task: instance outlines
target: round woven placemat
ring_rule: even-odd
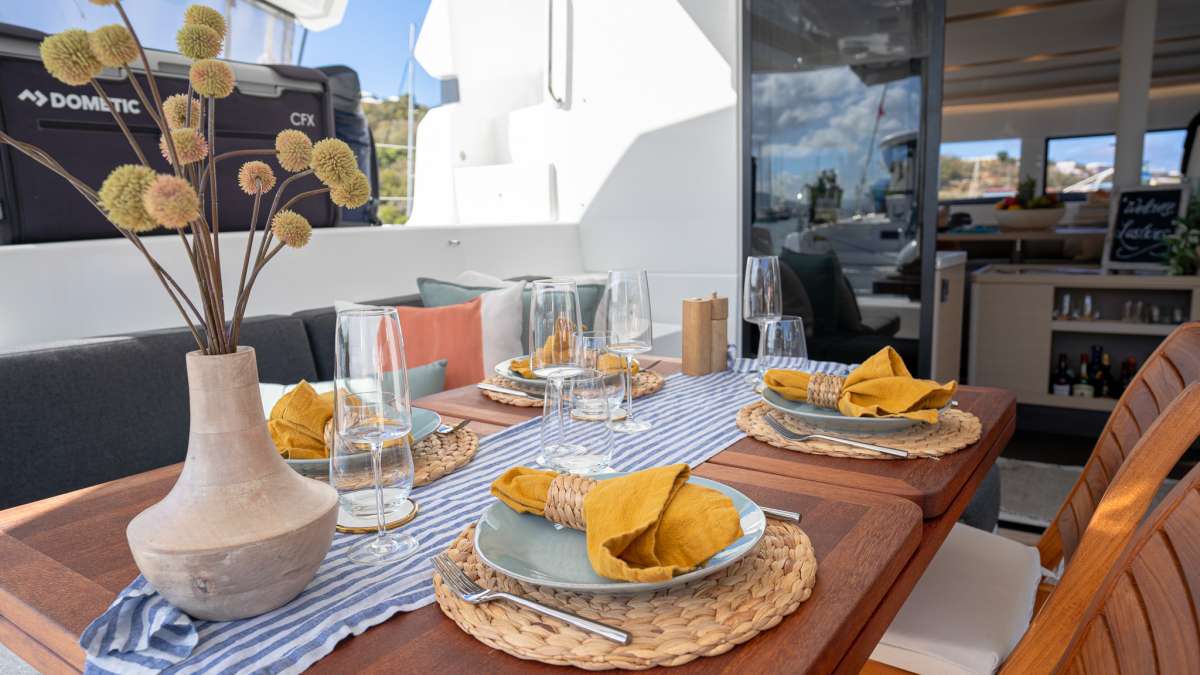
[[[937,425],[919,424],[900,431],[875,434],[852,434],[837,432],[831,435],[907,450],[911,457],[939,457],[953,453],[976,442],[981,437],[981,422],[971,413],[955,409],[942,411]],[[790,430],[799,434],[822,433],[819,429],[783,414],[760,401],[741,407],[736,418],[738,427],[752,437],[779,448],[826,456],[871,459],[898,459],[892,456],[821,440],[797,442],[784,439],[765,422],[764,417],[769,415]]]
[[[641,371],[634,375],[634,384],[633,395],[635,399],[652,394],[660,390],[665,382],[665,376],[653,371]],[[543,405],[542,400],[529,399],[486,390],[480,390],[483,395],[497,402],[518,407],[539,407]],[[494,375],[486,378],[483,382],[499,386],[514,389],[522,389],[521,385],[513,380]]]
[[[478,448],[478,436],[471,430],[464,428],[449,434],[434,433],[415,444],[412,449],[414,468],[414,487],[425,485],[457,470],[472,460]]]
[[[633,669],[682,665],[702,656],[719,655],[773,627],[810,596],[816,580],[817,562],[809,537],[796,525],[769,520],[764,535],[756,549],[738,562],[703,579],[668,590],[630,595],[605,595],[569,592],[526,584],[495,572],[477,559],[472,545],[474,526],[468,527],[450,546],[447,553],[469,577],[486,588],[506,591],[629,631],[632,641],[625,647],[502,600],[472,606],[451,593],[434,574],[435,596],[444,613],[463,630],[487,645],[516,657],[556,665],[570,665],[590,670]]]

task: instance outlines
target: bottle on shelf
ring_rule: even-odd
[[[1095,395],[1099,397],[1115,397],[1114,393],[1117,387],[1111,369],[1111,361],[1109,353],[1105,351],[1101,353],[1101,363],[1098,369],[1097,382],[1095,391]]]
[[[1071,380],[1068,363],[1068,356],[1064,353],[1059,353],[1057,364],[1051,382],[1051,391],[1052,395],[1069,396],[1071,393]]]
[[[1093,389],[1093,396],[1099,398],[1108,396],[1108,381],[1111,376],[1107,371],[1106,364],[1106,354],[1101,345],[1092,345],[1089,363],[1089,381]]]
[[[1088,372],[1089,364],[1087,352],[1080,355],[1079,371],[1071,390],[1072,395],[1078,397],[1094,397],[1094,389],[1089,378]]]

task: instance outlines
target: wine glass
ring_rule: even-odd
[[[418,541],[408,533],[390,533],[385,529],[388,506],[403,503],[411,492],[413,479],[413,461],[408,439],[412,426],[410,399],[401,328],[395,308],[372,307],[346,310],[337,314],[335,349],[334,456],[331,460],[330,479],[349,511],[364,515],[373,511],[377,525],[377,533],[351,549],[348,555],[351,561],[364,564],[385,564],[403,560],[417,551]],[[371,496],[374,502],[373,508],[364,504]]]
[[[764,336],[766,324],[779,319],[782,314],[782,296],[779,267],[779,260],[777,256],[749,256],[746,262],[743,295],[743,320],[758,325],[759,331],[758,352],[760,359],[764,348]],[[759,384],[763,370],[760,362],[758,375],[748,375],[746,381],[755,386]]]
[[[558,441],[544,449],[545,464],[556,471],[567,473],[590,474],[609,470],[612,457],[612,430],[608,423],[610,419],[609,375],[599,370],[584,368],[570,378],[565,379],[561,388],[546,391],[548,396],[562,395],[563,400],[555,404],[558,409],[567,409],[569,413],[561,418]]]
[[[530,366],[535,375],[547,380],[541,427],[541,439],[542,453],[537,460],[539,464],[547,465],[556,445],[567,442],[564,437],[565,414],[563,392],[563,381],[578,374],[584,370],[578,359],[576,343],[581,324],[577,287],[575,281],[550,279],[533,282],[529,319],[529,342]]]
[[[623,433],[639,433],[650,429],[653,425],[648,421],[634,419],[632,399],[633,385],[632,365],[635,355],[650,351],[653,343],[651,307],[646,270],[631,271],[609,271],[606,293],[606,326],[610,340],[608,350],[625,358],[626,376],[626,416],[622,419],[611,422],[614,430]]]
[[[758,357],[759,369],[764,376],[768,369],[798,368],[803,364],[803,360],[807,359],[805,328],[801,317],[785,315],[766,324],[763,333],[762,346]]]

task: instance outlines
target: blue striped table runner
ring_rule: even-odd
[[[362,536],[338,534],[314,581],[294,600],[277,610],[249,619],[227,622],[195,621],[167,603],[140,575],[79,638],[87,653],[86,673],[210,672],[231,673],[298,673],[330,652],[345,636],[358,634],[400,612],[418,609],[434,601],[429,558],[442,550],[493,501],[488,488],[494,478],[510,466],[531,464],[539,452],[539,422],[536,418],[482,439],[475,460],[459,471],[412,492],[420,507],[420,516],[405,528],[422,543],[418,553],[404,562],[385,568],[350,564],[344,552]],[[733,421],[738,408],[757,398],[743,378],[755,369],[754,361],[737,359],[729,371],[698,377],[670,376],[660,393],[635,401],[635,415],[655,422],[653,430],[633,436],[615,434],[614,469],[628,472],[676,462],[697,466],[744,436]],[[837,363],[805,361],[803,369],[845,374],[849,368]]]

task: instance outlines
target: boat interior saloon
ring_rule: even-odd
[[[1200,3],[1187,0],[42,0],[0,6],[0,673],[513,673],[652,668],[688,673],[1200,673],[1200,145]]]

